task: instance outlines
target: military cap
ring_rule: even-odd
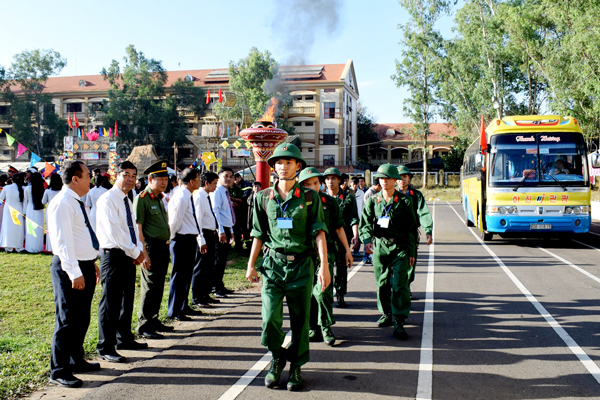
[[[384,164],[380,166],[379,167],[377,171],[377,172],[373,174],[373,177],[382,178],[388,178],[398,180],[402,178],[398,172],[398,168],[391,164]]]
[[[168,172],[168,168],[171,164],[166,160],[161,160],[157,162],[156,162],[147,168],[143,171],[143,174],[147,175],[151,175],[154,177],[167,177],[169,176]]]
[[[19,172],[16,168],[11,165],[8,165],[8,171],[10,172],[17,173]]]
[[[330,167],[324,171],[323,176],[334,175],[338,177],[341,181],[343,178],[341,173],[337,168],[331,167]]]
[[[273,168],[276,161],[280,159],[294,159],[302,164],[302,169],[306,168],[307,164],[302,157],[300,149],[295,145],[291,143],[280,143],[274,151],[273,155],[268,159],[267,163]]]
[[[301,183],[306,180],[315,177],[320,177],[324,176],[314,167],[310,167],[303,170],[302,170],[298,178],[299,179],[299,183]]]
[[[401,165],[399,166],[398,167],[398,173],[401,175],[407,174],[411,176],[411,178],[414,174],[405,166]]]

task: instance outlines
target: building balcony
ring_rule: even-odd
[[[315,140],[316,136],[315,132],[298,132],[299,135],[301,139]]]
[[[315,113],[315,106],[292,106],[288,108],[288,115],[293,115],[291,114],[298,115],[314,115]]]

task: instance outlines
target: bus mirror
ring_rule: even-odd
[[[600,154],[598,153],[594,153],[592,154],[591,155],[591,163],[593,168],[600,168]]]
[[[483,154],[476,154],[475,157],[475,168],[478,170],[483,170],[485,166],[485,155]]]

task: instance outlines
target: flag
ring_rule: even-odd
[[[109,138],[112,137],[112,128],[109,127],[108,134],[109,134]]]
[[[229,125],[227,125],[227,137],[230,137],[230,132]]]
[[[76,113],[73,113],[75,125],[78,130],[79,128],[79,123],[77,118]]]
[[[8,205],[13,222],[15,225],[19,225],[20,227],[21,223],[19,217],[20,213],[14,208],[12,206]]]
[[[118,132],[117,121],[115,121],[115,129],[114,131],[115,137],[119,137]]]
[[[41,160],[41,157],[33,153],[31,155],[30,163],[30,167],[32,167],[38,162]]]
[[[49,176],[54,172],[56,168],[51,164],[47,162],[45,162],[44,175],[44,177],[48,177]]]
[[[21,156],[24,152],[28,150],[26,147],[19,143],[18,146],[17,158]]]
[[[219,103],[222,103],[223,102],[222,91],[219,87],[218,97],[219,95]]]
[[[239,127],[240,126],[236,125],[236,136],[239,136]]]
[[[103,132],[103,136],[105,137],[109,137],[108,136],[106,129],[107,128],[102,128]]]
[[[67,121],[70,128],[71,129],[73,129],[73,126],[70,112],[69,112]]]
[[[209,166],[213,163],[217,161],[216,157],[215,156],[212,152],[203,153],[207,156],[205,158],[203,157],[206,165]]]
[[[210,89],[208,89],[207,96],[206,104],[209,104],[210,102],[210,97],[211,97],[210,93]]]
[[[7,134],[6,135],[7,141],[9,146],[12,146],[15,141],[15,140],[11,135]]]
[[[484,153],[487,149],[487,139],[486,135],[485,126],[484,116],[482,114],[481,119],[481,125],[480,144],[480,148],[482,153]]]
[[[26,222],[27,234],[37,237],[35,230],[39,226],[36,224],[28,218],[26,218]]]

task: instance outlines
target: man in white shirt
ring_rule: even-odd
[[[191,283],[192,297],[194,304],[201,308],[208,308],[212,307],[212,303],[216,303],[220,301],[209,296],[212,288],[216,251],[218,241],[217,228],[217,220],[212,208],[211,200],[209,194],[213,192],[216,188],[218,179],[218,174],[211,172],[206,172],[201,175],[201,188],[193,194],[196,216],[202,229],[200,239],[200,259],[194,270]]]
[[[89,191],[90,177],[88,168],[81,161],[68,161],[62,165],[62,179],[65,185],[48,207],[47,214],[48,218],[47,227],[54,255],[50,269],[55,301],[55,327],[51,350],[51,360],[50,383],[68,387],[80,387],[83,381],[73,376],[74,372],[87,372],[100,369],[100,364],[85,362],[83,344],[90,320],[90,310],[96,284],[100,278],[100,272],[94,261],[98,258],[98,241],[92,228],[84,205],[80,198]]]
[[[147,256],[143,249],[143,245],[136,228],[132,204],[127,193],[134,188],[137,178],[137,169],[134,164],[128,161],[124,161],[117,166],[117,179],[112,189],[101,196],[97,202],[97,234],[101,250],[101,259],[100,266],[103,292],[99,307],[99,339],[97,347],[99,358],[111,362],[126,362],[125,358],[117,353],[115,349],[135,350],[147,348],[147,343],[136,342],[131,327],[135,289],[136,273],[136,267],[146,260]],[[145,262],[150,263],[150,259]]]
[[[364,206],[364,192],[359,186],[359,177],[353,177],[350,181],[350,188],[354,191],[357,204],[358,214],[359,220]],[[360,256],[360,238],[358,244],[353,251],[353,256]]]
[[[200,178],[198,169],[187,168],[182,171],[181,179],[183,184],[168,203],[168,220],[171,233],[170,247],[172,266],[170,284],[167,317],[182,321],[191,321],[189,315],[197,315],[202,313],[188,306],[188,298],[193,271],[199,260],[198,234],[202,231],[196,216],[192,193],[200,187]]]
[[[232,228],[235,223],[235,216],[229,194],[228,189],[231,184],[233,177],[233,172],[231,168],[225,167],[218,172],[219,179],[216,190],[211,195],[213,210],[217,220],[219,235],[219,241],[217,247],[213,286],[213,290],[216,297],[224,298],[228,295],[234,292],[224,287],[223,278],[228,254],[231,250],[231,245],[233,242]]]

